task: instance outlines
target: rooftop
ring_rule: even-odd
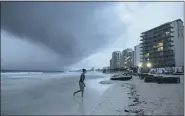
[[[121,51],[115,51],[112,53],[121,53]]]
[[[180,19],[178,19],[176,20],[162,24],[156,27],[146,31],[141,33],[142,34],[144,34],[158,28],[171,23],[177,21],[179,21],[184,22]]]

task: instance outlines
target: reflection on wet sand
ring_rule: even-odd
[[[84,103],[84,99],[81,97],[82,98],[78,97],[78,98],[74,96],[73,98],[76,103],[77,103],[79,107],[79,112],[82,114],[80,115],[85,115]]]

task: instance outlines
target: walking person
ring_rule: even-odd
[[[82,73],[80,77],[79,84],[80,90],[77,91],[72,94],[74,95],[79,92],[82,92],[82,98],[83,96],[85,84],[84,82],[85,78],[86,69],[82,69]]]

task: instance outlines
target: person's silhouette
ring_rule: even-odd
[[[85,78],[86,69],[82,69],[82,73],[80,77],[79,84],[80,90],[77,91],[72,94],[74,95],[79,92],[82,92],[82,98],[83,96],[85,84],[84,82]]]

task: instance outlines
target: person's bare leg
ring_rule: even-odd
[[[84,91],[82,89],[81,93],[82,91],[82,98],[83,96]]]
[[[75,95],[77,93],[82,91],[82,87],[80,81],[79,84],[80,90],[77,91],[72,94]]]
[[[84,85],[81,81],[79,84],[81,92],[82,92],[82,98],[83,96],[84,86],[82,85]]]
[[[84,93],[84,88],[83,86],[81,90],[82,94],[82,98]]]
[[[75,92],[74,92],[73,96],[74,95],[79,92],[81,92],[81,90],[79,90]]]

